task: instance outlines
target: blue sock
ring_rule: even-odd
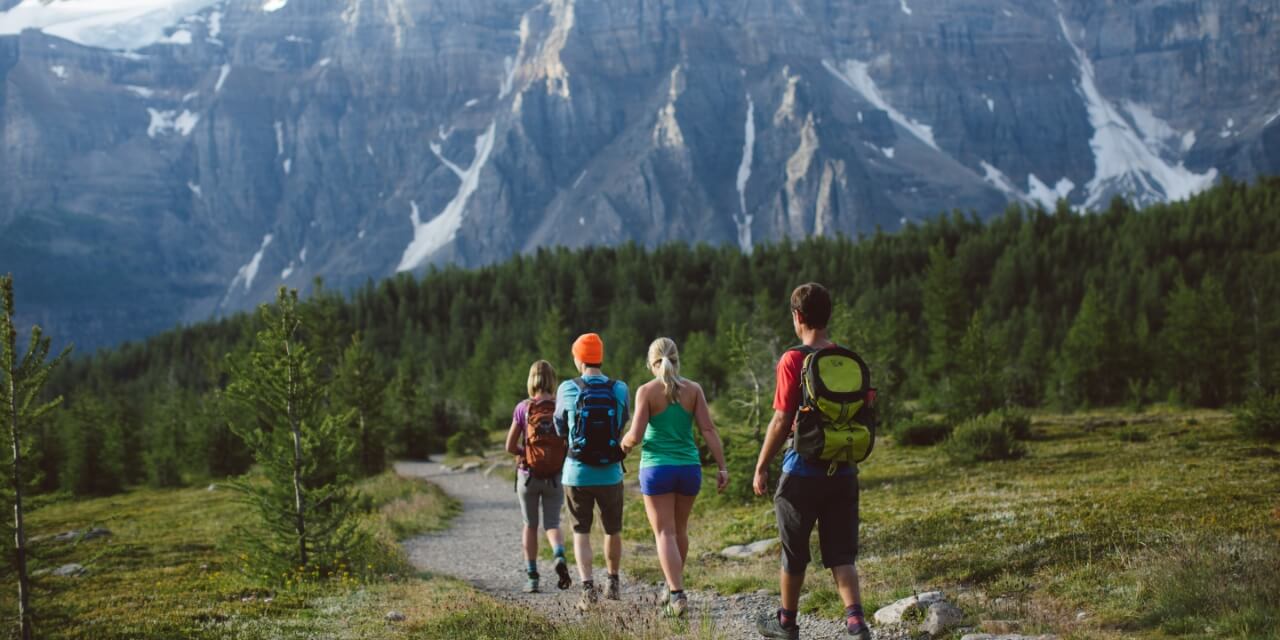
[[[527,561],[527,573],[532,574],[537,573],[537,564],[536,560]]]
[[[561,559],[565,557],[565,551],[563,545],[558,545],[554,547],[554,557],[557,558],[561,558]]]

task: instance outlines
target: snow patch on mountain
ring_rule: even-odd
[[[1141,137],[1123,116],[1121,109],[1106,99],[1098,88],[1092,64],[1086,54],[1072,39],[1065,18],[1059,13],[1060,27],[1064,38],[1073,51],[1079,76],[1077,88],[1084,101],[1094,133],[1090,141],[1095,159],[1095,174],[1087,184],[1086,208],[1094,209],[1106,205],[1106,200],[1115,195],[1128,195],[1140,205],[1167,200],[1182,200],[1211,186],[1217,177],[1217,170],[1212,168],[1200,175],[1185,168],[1183,164],[1167,161]],[[1130,116],[1142,127],[1150,128],[1153,135],[1158,137],[1166,126],[1146,110],[1139,108],[1140,115],[1130,112]]]
[[[189,136],[199,120],[199,115],[184,109],[180,114],[175,110],[159,110],[151,108],[146,108],[150,119],[146,134],[153,139],[161,135],[177,133],[184,137]]]
[[[1033,174],[1028,174],[1028,191],[1027,195],[1032,201],[1041,205],[1047,210],[1054,210],[1059,199],[1067,199],[1075,187],[1074,183],[1066,177],[1062,178],[1051,188]]]
[[[124,88],[134,94],[142,98],[151,98],[155,93],[155,91],[149,88],[135,85],[125,85]]]
[[[228,291],[228,298],[238,285],[242,285],[245,292],[249,291],[257,275],[266,250],[273,241],[273,234],[266,234],[263,238],[259,249],[248,262],[240,268],[230,284]]]
[[[220,92],[231,71],[231,66],[228,64],[223,64],[220,69],[219,76],[215,84],[214,92],[216,93]]]
[[[420,266],[434,253],[455,239],[464,219],[466,206],[479,185],[480,174],[486,165],[494,145],[497,123],[492,121],[487,130],[475,139],[475,156],[469,168],[460,175],[461,183],[455,196],[437,216],[427,222],[422,222],[416,201],[411,201],[411,220],[414,231],[414,238],[406,249],[397,268],[397,272],[411,270]]]
[[[165,32],[185,18],[223,0],[60,0],[51,2],[47,0],[23,0],[18,5],[0,14],[0,35],[13,35],[27,29],[37,29],[47,34],[91,47],[131,51],[157,43],[190,44],[192,35],[186,30],[179,30],[170,35]]]
[[[288,0],[267,0],[262,6],[262,10],[266,12],[275,12],[287,6]]]
[[[741,250],[749,254],[752,248],[751,226],[753,221],[753,216],[748,214],[745,199],[745,191],[750,178],[753,160],[756,132],[754,118],[754,103],[748,93],[747,98],[747,109],[744,127],[744,144],[741,159],[736,178],[736,185],[739,196],[740,212],[734,219],[738,234],[738,240]]]
[[[280,121],[275,121],[273,125],[274,127],[277,153],[277,157],[283,155],[284,147],[284,136],[283,123]]]
[[[61,79],[65,79],[67,75],[66,67],[62,65],[54,65],[50,67],[50,72],[58,78]]]
[[[980,165],[984,173],[984,180],[1009,196],[1019,200],[1026,200],[1027,196],[1014,187],[1013,182],[1001,171],[991,164],[985,161],[981,161]]]
[[[909,16],[912,15],[912,10],[908,5],[906,0],[900,0],[900,8],[903,13]]]
[[[187,184],[188,189],[198,198],[202,199],[202,190],[200,186],[191,181],[188,181]]]
[[[910,118],[892,106],[882,94],[870,75],[868,63],[856,60],[846,60],[842,68],[825,59],[822,64],[831,73],[877,108],[886,112],[892,121],[907,130],[913,135],[932,148],[938,150],[931,127]]]

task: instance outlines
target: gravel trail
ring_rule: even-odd
[[[558,623],[573,623],[584,619],[574,606],[579,593],[577,570],[571,569],[575,585],[563,593],[555,588],[553,571],[545,560],[541,562],[543,593],[526,595],[520,591],[524,578],[520,548],[521,521],[511,481],[496,475],[489,477],[478,471],[460,472],[432,462],[397,462],[396,471],[405,476],[425,478],[462,503],[462,511],[447,530],[410,539],[402,542],[411,561],[418,569],[459,578],[504,601],[530,607]],[[622,567],[623,598],[619,603],[602,600],[597,614],[613,625],[649,637],[681,637],[739,639],[758,638],[753,621],[759,612],[777,609],[777,596],[760,593],[728,596],[690,591],[691,612],[687,624],[661,619],[657,614],[662,585],[630,582],[627,573],[627,556],[624,551]],[[802,638],[843,638],[843,627],[837,623],[808,616],[802,618]],[[568,531],[568,512],[563,513],[562,527]],[[604,570],[597,567],[597,583]],[[888,640],[884,634],[877,634],[877,640]],[[690,562],[696,562],[696,553],[691,553]]]

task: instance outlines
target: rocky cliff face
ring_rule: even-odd
[[[1010,202],[1102,206],[1116,194],[1144,203],[1188,196],[1224,174],[1243,179],[1280,169],[1280,7],[1263,1],[959,0],[943,4],[908,0],[753,0],[749,1],[599,0],[0,0],[0,169],[0,270],[15,271],[30,320],[93,346],[250,306],[282,284],[306,287],[315,275],[340,288],[434,264],[479,265],[542,246],[685,240],[741,245],[820,234],[862,234],[955,209],[994,214]]]

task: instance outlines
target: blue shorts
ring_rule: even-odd
[[[701,488],[702,478],[702,470],[700,465],[658,465],[641,468],[639,472],[640,489],[643,495],[652,496],[676,493],[685,496],[697,496]]]

